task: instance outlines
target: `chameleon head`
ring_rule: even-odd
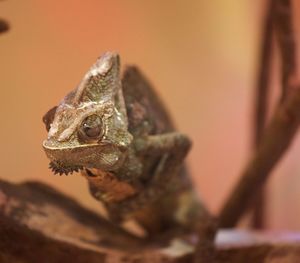
[[[47,156],[50,160],[50,166],[55,173],[64,174],[68,174],[83,168],[93,168],[100,169],[104,171],[112,171],[120,167],[126,158],[128,150],[132,140],[132,136],[127,129],[128,124],[125,106],[122,92],[119,68],[119,58],[116,53],[108,52],[101,56],[87,73],[76,89],[69,93],[58,106],[53,108],[47,112],[43,119],[48,131],[48,138],[42,143]]]

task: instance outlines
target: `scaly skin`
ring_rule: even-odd
[[[183,162],[190,148],[191,143],[188,137],[176,131],[162,103],[142,74],[134,67],[128,67],[125,71],[121,80],[119,70],[119,57],[116,53],[107,52],[97,60],[96,64],[89,70],[77,88],[67,95],[58,106],[51,109],[44,117],[44,121],[48,130],[48,137],[43,144],[44,149],[51,162],[50,166],[55,173],[66,174],[81,170],[83,175],[88,181],[92,195],[105,204],[111,220],[118,223],[130,218],[135,220],[148,231],[149,236],[157,234],[179,226],[188,229],[195,228],[197,223],[202,221],[206,224],[211,219],[206,210],[194,197]]]

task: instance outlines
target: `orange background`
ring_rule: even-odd
[[[1,131],[1,146],[0,150],[1,178],[13,181],[38,180],[48,183],[78,199],[82,203],[94,209],[99,209],[98,203],[89,196],[86,181],[78,175],[63,177],[54,176],[48,168],[48,162],[40,144],[47,135],[41,119],[45,112],[60,101],[66,93],[75,87],[83,75],[99,55],[107,50],[114,50],[120,53],[123,64],[138,64],[155,86],[170,110],[180,130],[190,135],[195,144],[188,158],[193,177],[204,201],[213,212],[217,212],[243,168],[251,152],[251,130],[253,95],[257,65],[258,46],[264,5],[262,0],[239,0],[141,1],[60,0],[46,1],[29,0],[25,1],[7,0],[0,3],[0,16],[8,20],[12,27],[9,33],[0,36],[0,65],[1,101],[0,105]],[[280,163],[270,181],[268,189],[269,196],[267,214],[268,227],[275,229],[300,229],[300,204],[300,167],[299,163],[300,143],[299,137],[289,152]],[[294,1],[296,8],[300,10],[300,1]]]

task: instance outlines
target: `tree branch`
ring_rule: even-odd
[[[249,163],[236,186],[221,210],[219,219],[221,227],[233,227],[244,213],[247,209],[250,203],[266,182],[272,170],[289,147],[298,129],[300,120],[300,86],[293,83],[294,73],[296,72],[295,51],[295,46],[291,20],[291,5],[289,0],[276,0],[276,7],[275,18],[276,24],[275,31],[278,36],[278,40],[281,51],[282,75],[282,94],[280,102],[276,111],[271,119],[270,123],[266,129],[256,152],[254,156]]]
[[[266,121],[268,105],[269,83],[271,71],[272,47],[273,18],[274,6],[275,0],[270,0],[269,4],[263,25],[262,39],[261,44],[262,42],[260,53],[258,67],[259,67],[258,74],[257,83],[255,93],[255,99],[254,126],[254,142],[255,148],[257,148],[261,140]]]
[[[294,33],[292,22],[292,5],[290,0],[276,0],[275,3],[274,23],[275,23],[277,41],[279,45],[279,47],[281,58],[282,83],[282,96],[281,101],[283,101],[287,95],[289,86],[289,82],[292,76],[293,77],[296,70],[296,53]]]
[[[266,15],[264,20],[263,27],[259,64],[258,76],[255,95],[254,116],[254,136],[253,140],[254,148],[255,150],[257,148],[261,140],[264,128],[265,128],[268,108],[269,82],[271,73],[272,47],[273,17],[275,0],[269,0]],[[254,203],[253,209],[254,207],[253,213],[252,224],[254,228],[262,228],[263,226],[264,213],[265,203],[265,189],[262,189],[258,194]]]
[[[115,225],[98,215],[88,210],[83,208],[75,201],[63,195],[51,188],[43,184],[34,182],[17,185],[10,184],[0,180],[0,213],[17,221],[32,229],[40,231],[45,235],[50,237],[54,236],[59,239],[71,241],[80,238],[84,238],[87,242],[104,246],[116,247],[125,250],[133,250],[140,249],[143,244],[143,240],[134,236],[121,228]]]
[[[191,263],[194,257],[193,243],[178,242],[166,247],[161,247],[159,243],[145,247],[141,244],[139,250],[128,250],[103,242],[101,235],[107,233],[111,230],[110,226],[103,222],[99,216],[82,207],[73,200],[45,185],[37,183],[27,183],[15,185],[0,180],[0,263],[7,263],[15,262],[20,263],[48,263],[73,261],[71,263],[105,263],[120,262],[135,263],[139,262],[148,263]],[[276,251],[280,250],[279,258],[300,255],[300,247],[292,244],[294,240],[276,239],[260,235],[248,233],[239,234],[238,231],[227,231],[219,236],[217,245],[214,249],[214,262],[225,263],[240,263],[242,258],[242,263],[263,262],[265,258],[274,257],[278,259]],[[198,256],[207,258],[210,254],[211,247],[207,247],[208,251]],[[110,234],[111,239],[119,238],[113,230]],[[264,244],[260,244],[252,240],[264,240]],[[193,240],[195,236],[191,236],[189,240]],[[126,243],[127,236],[122,240]],[[202,260],[197,262],[210,263]],[[202,230],[207,232],[207,227]],[[103,229],[106,225],[109,229]],[[279,245],[285,242],[285,246]],[[210,235],[213,233],[205,233]]]
[[[300,87],[297,87],[290,93],[285,102],[278,107],[268,127],[267,127],[261,142],[254,156],[246,168],[234,190],[225,203],[221,211],[219,219],[220,221],[220,227],[224,227],[226,228],[235,226],[238,221],[247,209],[253,198],[261,188],[269,177],[270,173],[283,155],[289,147],[298,129],[300,122]]]

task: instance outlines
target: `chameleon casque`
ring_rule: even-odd
[[[58,106],[53,108],[44,116],[43,120],[48,131],[48,137],[43,143],[43,147],[50,161],[50,168],[57,174],[67,174],[80,170],[82,174],[88,181],[91,194],[103,203],[107,209],[110,220],[118,224],[128,219],[134,219],[151,236],[179,226],[187,230],[193,229],[198,221],[207,221],[211,219],[208,213],[201,203],[195,197],[183,162],[190,148],[191,143],[188,137],[176,131],[164,106],[149,83],[137,68],[132,66],[126,68],[121,79],[119,56],[113,52],[108,52],[101,56],[86,74],[80,84],[63,99]]]

